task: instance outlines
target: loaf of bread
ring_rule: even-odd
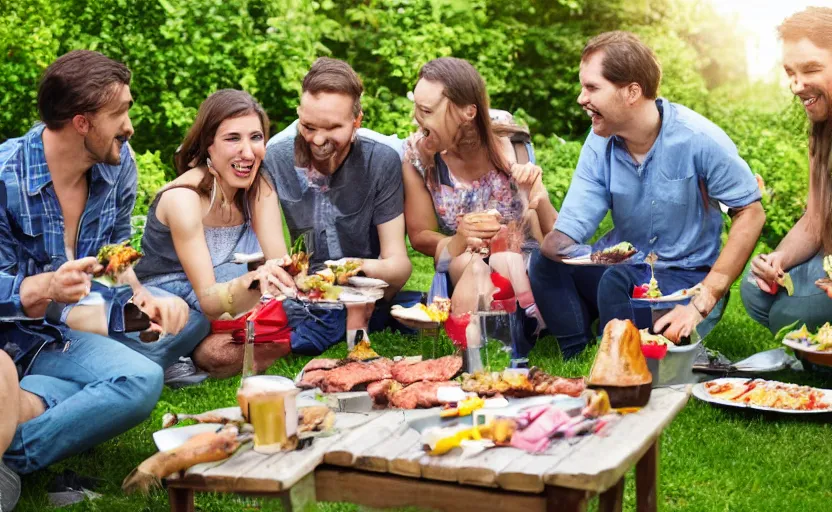
[[[611,320],[605,327],[602,340],[590,373],[589,383],[593,385],[612,386],[637,386],[652,383],[652,375],[648,369],[646,360],[641,350],[640,332],[630,320]]]

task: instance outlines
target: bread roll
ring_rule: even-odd
[[[615,386],[636,386],[652,383],[652,377],[641,349],[641,341],[639,331],[630,320],[611,320],[605,327],[602,340],[591,371],[589,381],[592,385]]]

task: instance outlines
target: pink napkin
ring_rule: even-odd
[[[544,450],[548,447],[551,437],[560,426],[570,421],[568,414],[561,409],[548,405],[526,409],[518,418],[518,425],[527,425],[512,435],[511,446],[530,452],[539,452]]]

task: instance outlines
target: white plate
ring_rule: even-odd
[[[157,431],[153,435],[153,439],[159,451],[168,451],[179,447],[192,437],[198,434],[208,432],[216,432],[224,426],[217,423],[207,423],[205,424],[198,424],[181,427],[173,427]]]
[[[810,410],[812,411],[783,409],[760,406],[749,404],[743,404],[716,398],[710,395],[705,388],[705,382],[701,382],[693,387],[692,394],[697,398],[703,401],[711,403],[739,408],[746,408],[765,411],[769,411],[790,414],[827,414],[832,413],[832,409]],[[744,383],[755,379],[743,378],[721,378],[709,382],[724,383],[722,382],[740,383]],[[832,403],[832,390],[816,388],[823,392],[827,402]]]
[[[805,345],[798,341],[784,338],[782,344],[796,350],[803,352],[811,353],[815,354],[828,355],[832,356],[832,350],[822,351],[818,350],[816,346],[810,345]]]
[[[631,298],[632,301],[651,303],[665,303],[680,302],[692,299],[695,295],[694,293],[690,293],[689,289],[685,289],[657,298]]]
[[[348,279],[348,283],[358,288],[384,288],[388,287],[388,283],[380,279],[358,276],[353,276]]]
[[[591,256],[588,255],[586,256],[572,258],[568,258],[561,260],[564,264],[580,266],[606,266],[602,264],[595,263],[591,260]]]
[[[609,267],[619,265],[624,265],[628,264],[632,262],[632,257],[617,263],[596,263],[591,260],[591,255],[578,257],[562,259],[561,261],[565,264],[569,265],[582,266],[594,266]]]
[[[254,262],[261,261],[265,262],[265,255],[261,252],[248,254],[244,253],[234,253],[233,256],[232,262],[238,264]]]

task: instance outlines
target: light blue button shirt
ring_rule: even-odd
[[[591,132],[582,148],[578,164],[555,226],[557,230],[582,244],[591,237],[609,210],[616,228],[604,238],[603,246],[629,240],[643,254],[654,252],[660,257],[656,267],[700,268],[713,266],[718,256],[721,244],[722,218],[719,202],[731,208],[741,208],[761,199],[761,194],[756,181],[748,165],[738,154],[736,147],[724,131],[707,119],[686,107],[658,98],[656,103],[662,116],[660,134],[641,165],[634,162],[621,139],[616,136],[605,138]]]

